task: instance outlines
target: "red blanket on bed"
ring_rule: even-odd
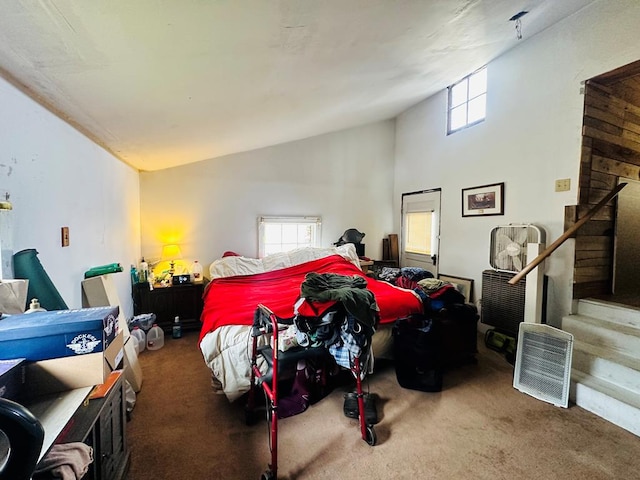
[[[215,279],[208,284],[204,296],[204,307],[201,319],[203,324],[200,339],[218,327],[226,325],[251,325],[256,307],[261,303],[271,309],[277,316],[287,318],[293,316],[293,308],[300,295],[300,287],[308,272],[343,274],[351,276],[356,275],[364,277],[367,281],[367,288],[373,292],[380,310],[380,323],[391,323],[397,319],[413,313],[421,313],[423,307],[420,299],[413,291],[396,287],[388,283],[365,276],[361,270],[339,255],[334,255],[283,269],[258,274],[238,276]]]

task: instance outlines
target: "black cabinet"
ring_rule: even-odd
[[[203,307],[203,301],[204,283],[191,283],[164,287],[155,287],[151,290],[148,284],[135,284],[133,288],[134,314],[154,313],[156,317],[156,322],[166,333],[170,333],[176,316],[180,318],[184,330],[199,330],[201,325],[200,318]]]
[[[124,376],[122,374],[105,397],[85,401],[76,411],[61,434],[56,441],[58,443],[83,442],[94,449],[94,460],[82,480],[124,480],[128,469],[130,456],[126,438],[126,409],[124,389]]]

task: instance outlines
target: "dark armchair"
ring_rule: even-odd
[[[0,397],[0,480],[29,480],[37,464],[44,438],[44,430],[40,422],[28,409],[17,403]]]

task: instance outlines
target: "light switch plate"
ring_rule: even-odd
[[[61,227],[61,247],[65,247],[69,246],[69,227]]]
[[[555,191],[558,192],[569,191],[570,189],[570,179],[566,178],[568,179],[559,179],[555,181]]]

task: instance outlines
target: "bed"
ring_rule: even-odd
[[[398,287],[366,276],[361,270],[358,257],[352,243],[337,247],[325,248],[306,248],[256,259],[233,255],[225,256],[213,262],[209,269],[210,281],[205,290],[199,345],[205,362],[212,372],[212,387],[216,393],[224,394],[232,403],[250,389],[250,364],[251,328],[254,313],[258,304],[266,304],[278,317],[291,318],[294,314],[294,306],[300,295],[300,287],[308,272],[363,276],[367,282],[367,288],[373,292],[380,311],[380,323],[373,337],[372,346],[374,357],[379,358],[387,355],[392,342],[391,327],[396,319],[423,312],[421,297],[411,290]]]

